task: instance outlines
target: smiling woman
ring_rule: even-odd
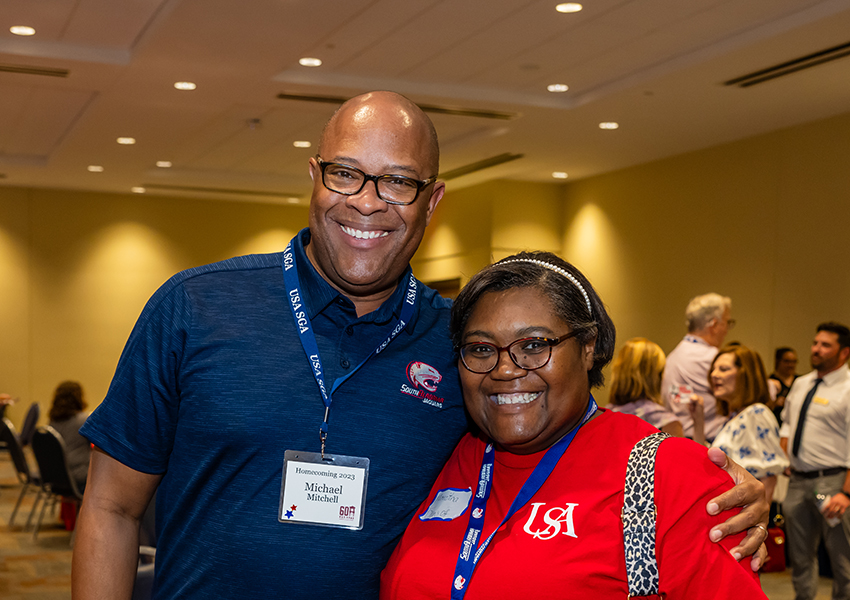
[[[624,494],[624,475],[635,445],[658,441],[658,431],[637,417],[599,410],[589,391],[603,382],[602,369],[612,358],[616,329],[590,282],[573,266],[550,253],[520,253],[483,270],[462,290],[453,307],[451,329],[466,406],[478,430],[463,438],[407,529],[382,576],[382,599],[483,598],[609,598],[642,595],[640,583],[655,583],[666,598],[764,598],[754,574],[729,554],[739,536],[713,544],[706,533],[723,517],[710,517],[704,508],[710,499],[733,484],[707,457],[705,449],[689,440],[673,437],[657,447],[657,455],[635,471],[640,489],[658,509],[649,522],[656,530],[655,538],[624,532],[621,513],[629,514],[633,496]]]
[[[757,352],[739,344],[722,348],[714,358],[709,373],[709,383],[712,394],[717,398],[719,412],[729,418],[714,440],[711,446],[719,448],[737,460],[765,485],[767,501],[771,501],[776,484],[777,475],[783,472],[790,463],[780,444],[778,421],[768,407],[770,400],[767,380],[762,360]]]

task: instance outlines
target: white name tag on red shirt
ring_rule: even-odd
[[[278,520],[284,523],[295,523],[361,530],[363,526],[369,464],[368,458],[324,454],[324,458],[318,453],[287,450],[285,453]]]
[[[452,520],[464,514],[469,506],[472,496],[472,492],[471,488],[464,489],[448,488],[439,491],[428,508],[419,518],[421,521],[434,520],[447,521]]]

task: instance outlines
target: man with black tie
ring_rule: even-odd
[[[847,512],[850,502],[850,371],[846,365],[850,352],[850,328],[831,322],[819,325],[811,350],[811,364],[814,370],[795,381],[788,395],[782,416],[781,443],[791,461],[791,479],[784,507],[788,530],[789,556],[792,563],[792,578],[797,600],[814,600],[817,592],[817,547],[822,536],[834,571],[833,599],[850,599],[850,517]]]

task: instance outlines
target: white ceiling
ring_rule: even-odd
[[[316,150],[293,148],[295,139],[316,142],[323,124],[335,108],[334,104],[278,99],[280,93],[347,97],[373,89],[393,89],[421,104],[509,113],[510,120],[433,113],[443,149],[441,171],[447,172],[506,152],[524,157],[448,181],[450,189],[499,178],[552,182],[552,171],[568,171],[571,180],[850,111],[850,56],[751,87],[723,86],[724,81],[850,41],[850,0],[586,0],[584,10],[575,14],[558,14],[555,0],[167,0],[2,0],[0,7],[0,185],[127,192],[134,186],[145,186],[147,193],[272,201],[307,200],[310,188],[305,162]],[[60,77],[1,71],[6,67],[65,69],[70,74]],[[8,32],[11,25],[32,25],[37,35],[23,38]],[[299,57],[318,57],[325,63],[316,69],[299,66]],[[571,89],[562,95],[545,91],[549,83],[567,83]],[[174,81],[197,82],[196,91],[176,91]],[[621,123],[616,132],[598,129],[601,120]],[[119,135],[137,138],[134,146],[118,146]],[[157,160],[172,161],[171,169],[156,168]],[[102,173],[87,172],[87,165],[102,165]]]

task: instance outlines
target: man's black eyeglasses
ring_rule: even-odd
[[[327,162],[316,156],[317,161],[322,173],[322,183],[330,191],[348,196],[359,194],[368,180],[375,183],[377,196],[386,203],[398,205],[408,205],[414,202],[423,188],[437,180],[436,176],[425,180],[417,180],[406,176],[389,174],[379,175],[370,175],[357,168],[339,163]]]

